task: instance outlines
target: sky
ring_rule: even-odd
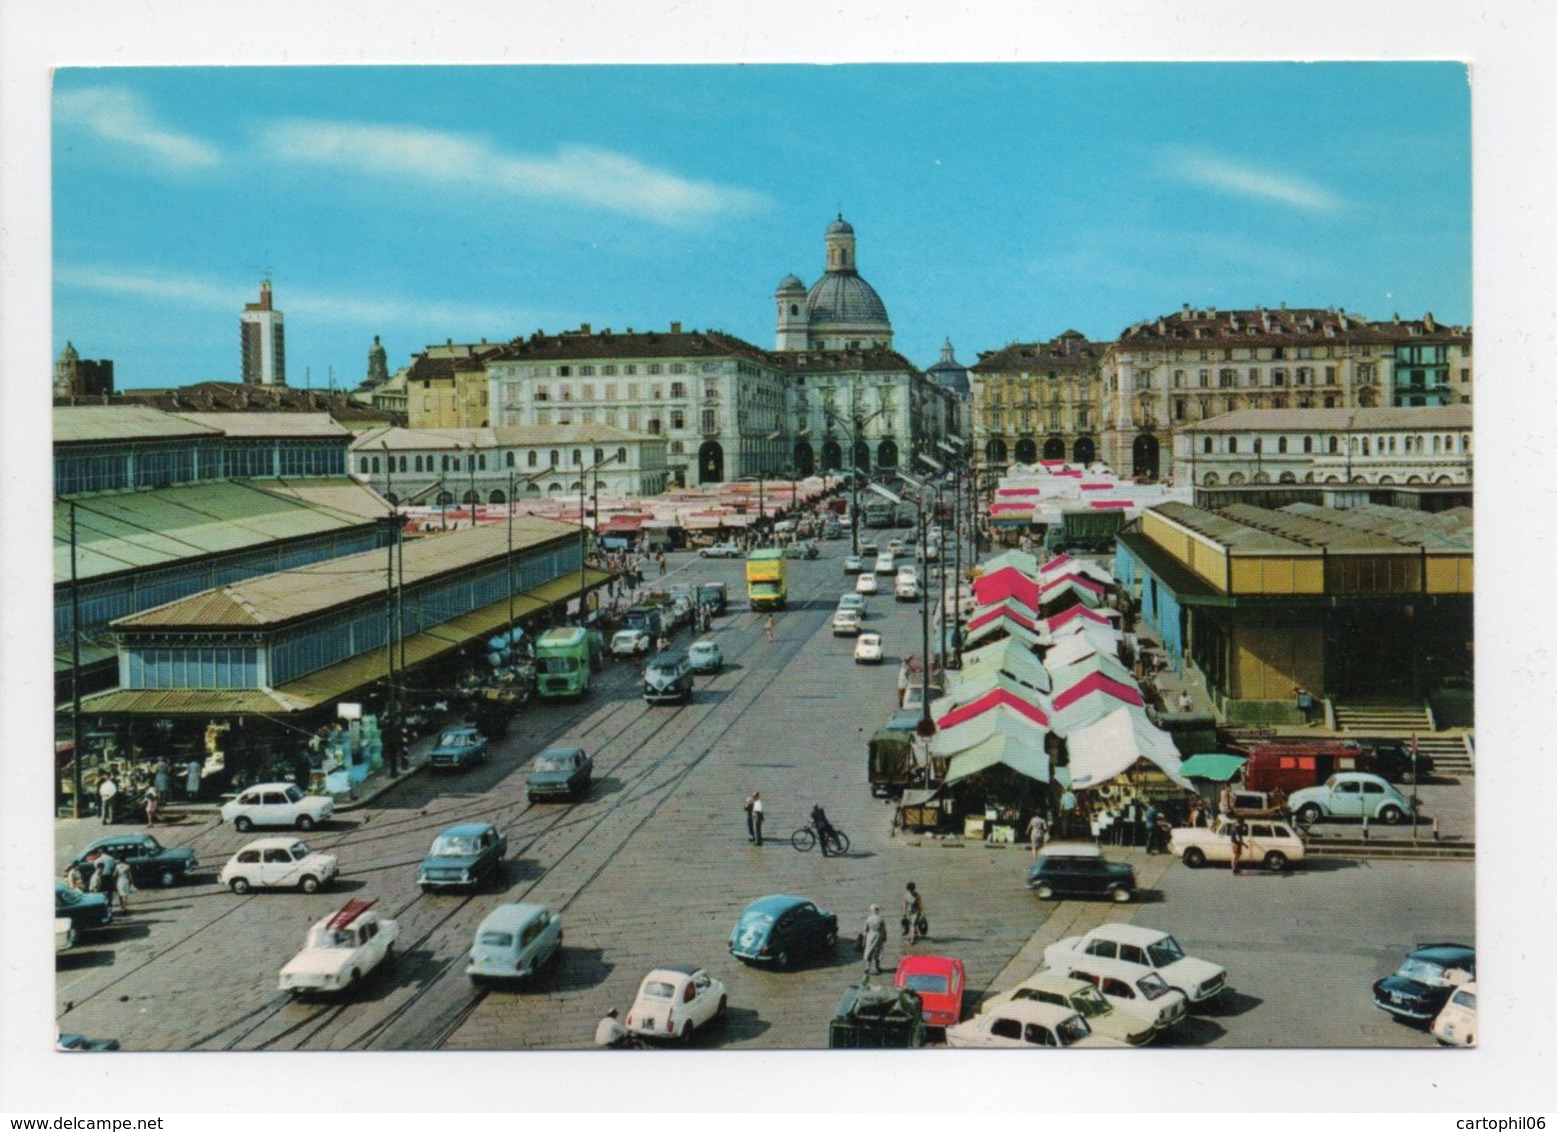
[[[70,340],[84,358],[112,358],[121,389],[239,379],[239,314],[268,276],[285,319],[288,384],[350,387],[362,380],[373,336],[382,336],[392,372],[430,343],[505,339],[579,327],[720,329],[768,349],[774,345],[773,289],[788,272],[812,284],[823,272],[823,231],[840,211],[856,228],[860,271],[886,302],[899,352],[926,368],[949,337],[964,365],[1013,341],[1047,340],[1070,328],[1100,340],[1189,303],[1197,307],[1312,306],[1471,323],[1470,91],[1461,63],[1380,63],[667,65],[63,68],[53,89],[53,353]]]

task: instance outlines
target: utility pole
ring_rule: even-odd
[[[398,740],[398,713],[396,709],[396,695],[394,660],[395,654],[395,584],[396,540],[393,536],[387,546],[386,587],[386,684],[387,696],[386,709],[387,724],[381,733],[389,748],[389,766],[391,778],[399,774]]]
[[[75,500],[68,502],[70,534],[71,598],[72,683],[72,816],[78,819],[83,816],[82,794],[83,790],[82,763],[80,668],[80,636],[79,621],[80,615],[77,552],[77,516]]]

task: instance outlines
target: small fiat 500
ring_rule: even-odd
[[[643,980],[625,1022],[628,1029],[639,1036],[652,1039],[674,1039],[689,1043],[695,1031],[702,1029],[724,1013],[728,1001],[725,985],[698,966],[673,964],[655,968]]]

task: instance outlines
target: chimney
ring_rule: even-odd
[[[672,321],[670,324],[670,332],[673,334],[677,334],[681,333],[681,323],[678,321]]]

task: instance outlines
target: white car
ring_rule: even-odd
[[[304,841],[293,838],[277,837],[254,841],[233,855],[220,871],[219,881],[237,894],[244,894],[254,887],[296,887],[307,893],[311,893],[332,882],[338,874],[338,859],[336,855],[312,851]]]
[[[1292,863],[1304,859],[1305,847],[1300,837],[1284,822],[1269,820],[1245,821],[1245,843],[1240,863],[1264,867],[1273,872],[1283,871]],[[1209,862],[1230,863],[1232,854],[1231,825],[1221,822],[1217,828],[1176,828],[1170,833],[1169,850],[1179,856],[1187,867],[1197,868]]]
[[[1073,955],[1068,961],[1068,977],[1091,984],[1111,1006],[1121,1013],[1141,1020],[1152,1027],[1154,1033],[1177,1025],[1187,1017],[1187,999],[1182,992],[1169,986],[1158,973],[1115,959],[1107,959],[1092,955]]]
[[[55,931],[56,951],[63,951],[72,948],[76,941],[76,934],[73,921],[67,917],[55,917]]]
[[[643,980],[624,1023],[632,1033],[643,1037],[673,1039],[689,1043],[696,1031],[705,1027],[723,1014],[728,1004],[725,985],[701,968],[691,965],[666,965],[652,970]]]
[[[372,906],[376,901],[352,899],[341,908],[310,927],[304,948],[279,972],[279,990],[295,994],[314,992],[329,993],[350,990],[380,964],[394,958],[394,945],[399,933],[397,921],[379,918]]]
[[[874,572],[880,574],[892,574],[896,570],[894,559],[894,555],[890,552],[885,552],[878,555],[875,562]]]
[[[854,653],[854,659],[856,663],[881,663],[883,659],[882,637],[880,633],[874,632],[863,632],[859,634]]]
[[[860,614],[854,610],[840,608],[835,613],[832,620],[832,632],[834,636],[859,634],[861,629],[861,621]]]
[[[843,562],[843,570],[845,574],[859,574],[863,569],[863,562],[861,557],[856,555],[850,555],[845,558]]]
[[[327,795],[305,795],[294,783],[280,782],[255,785],[240,792],[238,796],[220,807],[220,821],[231,822],[238,832],[247,832],[255,825],[293,827],[305,831],[330,818],[334,807],[333,798]]]
[[[917,601],[920,596],[920,592],[917,580],[912,578],[906,579],[900,576],[896,581],[894,587],[894,596],[897,601]]]
[[[1440,1044],[1456,1046],[1475,1046],[1477,1003],[1477,984],[1471,981],[1455,990],[1432,1023],[1431,1032]]]
[[[732,542],[725,542],[702,548],[698,552],[701,558],[742,558],[743,553],[738,545]]]
[[[856,592],[860,594],[874,594],[878,592],[878,585],[874,573],[863,572],[857,577]]]
[[[1080,936],[1066,937],[1044,949],[1045,965],[1069,975],[1076,965],[1071,961],[1079,955],[1115,960],[1139,971],[1155,970],[1169,986],[1182,992],[1192,1005],[1201,1005],[1215,1000],[1225,990],[1227,974],[1225,968],[1205,960],[1187,956],[1175,939],[1167,933],[1129,923],[1105,923]]]
[[[647,653],[651,646],[649,635],[640,629],[624,629],[614,634],[610,646],[612,654],[619,657],[629,657]]]
[[[857,593],[846,593],[840,597],[836,607],[840,610],[848,609],[858,612],[863,620],[867,614],[867,604],[864,596]]]
[[[896,579],[899,584],[906,580],[914,583],[918,583],[918,571],[916,567],[910,564],[906,564],[898,567],[896,574]]]
[[[933,541],[923,545],[918,548],[918,556],[927,562],[939,560],[939,547],[937,543]]]
[[[1033,1000],[1017,1000],[996,1005],[971,1019],[946,1029],[947,1044],[954,1048],[992,1048],[1015,1049],[1057,1048],[1130,1048],[1126,1042],[1094,1033],[1084,1017],[1071,1008]]]
[[[888,541],[887,548],[889,554],[894,555],[900,555],[904,553],[905,549],[905,543],[899,539],[892,539]]]

